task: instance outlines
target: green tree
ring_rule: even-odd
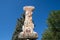
[[[14,34],[13,32],[12,40],[19,40],[18,35],[22,30],[22,27],[24,23],[25,18],[25,14],[21,14],[23,15],[18,19],[17,18],[17,23],[16,28]]]
[[[49,16],[47,21],[48,27],[48,29],[43,33],[42,40],[60,40],[60,11],[52,11]]]

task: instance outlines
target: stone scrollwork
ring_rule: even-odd
[[[23,8],[25,11],[25,17],[24,26],[23,24],[22,29],[23,31],[19,33],[18,37],[21,38],[37,38],[38,37],[36,32],[34,32],[33,28],[34,30],[34,25],[32,21],[32,12],[33,14],[32,10],[34,10],[34,7],[32,6],[26,6]]]

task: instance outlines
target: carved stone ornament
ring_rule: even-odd
[[[33,12],[32,11],[34,10],[34,6],[24,6],[23,9],[25,12],[25,17],[24,26],[23,24],[22,29],[23,31],[19,33],[18,37],[21,38],[37,38],[38,36],[36,32],[34,32],[33,28],[34,30],[34,25],[32,21],[32,14]]]

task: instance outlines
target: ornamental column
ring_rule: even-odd
[[[23,9],[25,12],[25,17],[24,26],[23,24],[22,29],[23,31],[19,33],[18,37],[20,38],[24,38],[31,39],[29,38],[33,39],[31,38],[37,38],[38,36],[36,32],[34,32],[33,28],[34,30],[34,25],[32,21],[32,16],[34,8],[34,6],[24,6]]]

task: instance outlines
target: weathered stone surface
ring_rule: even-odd
[[[32,13],[34,12],[31,12],[35,9],[34,8],[33,6],[26,6],[23,8],[25,11],[25,19],[23,27],[22,25],[22,30],[23,30],[19,35],[18,37],[21,38],[37,38],[38,36],[36,32],[34,32],[33,28],[34,30],[34,25],[32,21]]]

